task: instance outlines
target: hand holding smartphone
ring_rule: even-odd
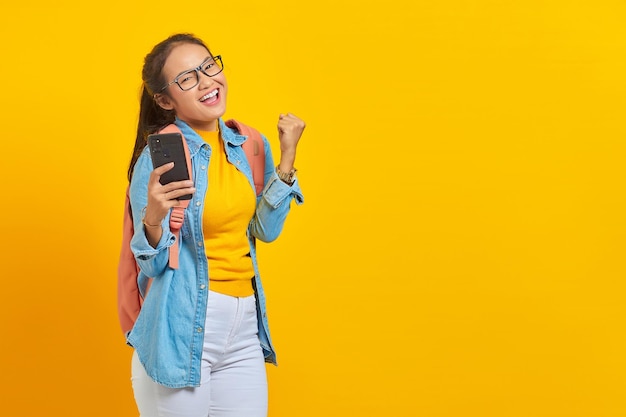
[[[155,168],[174,161],[174,167],[160,176],[160,183],[163,185],[178,181],[189,180],[189,173],[184,148],[182,135],[178,133],[165,133],[161,134],[152,134],[148,136],[148,144],[153,164]],[[191,193],[177,198],[180,200],[188,200],[192,198]]]

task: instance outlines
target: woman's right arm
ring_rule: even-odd
[[[169,257],[168,248],[174,243],[175,238],[169,227],[169,215],[170,209],[178,204],[177,198],[183,195],[192,194],[195,190],[191,181],[184,181],[161,185],[159,181],[161,175],[171,169],[173,165],[165,165],[154,169],[148,152],[144,151],[138,160],[135,166],[130,189],[130,197],[133,217],[134,233],[131,243],[131,248],[142,271],[151,277],[157,277],[167,268]]]

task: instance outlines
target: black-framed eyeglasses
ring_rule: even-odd
[[[200,82],[200,72],[209,77],[213,77],[219,74],[223,69],[223,64],[221,56],[217,54],[217,56],[207,58],[202,64],[195,68],[181,73],[172,81],[159,90],[158,93],[163,91],[173,84],[177,84],[182,91],[186,91],[195,87]]]

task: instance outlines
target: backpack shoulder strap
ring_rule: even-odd
[[[188,207],[190,200],[179,200],[178,206],[172,208],[170,215],[170,228],[176,239],[173,245],[170,246],[169,251],[169,266],[174,269],[178,269],[179,263],[179,246],[180,230],[184,222],[184,210]],[[179,128],[174,124],[170,124],[158,132],[161,133],[177,133],[181,134],[190,180],[193,179],[190,152],[186,141]]]
[[[257,130],[234,119],[231,119],[225,122],[227,126],[238,131],[242,135],[247,136],[247,140],[243,143],[242,147],[245,153],[252,171],[256,194],[258,196],[262,193],[264,186],[265,162],[265,155],[264,142],[261,135]]]

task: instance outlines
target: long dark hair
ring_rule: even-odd
[[[131,159],[128,170],[128,181],[132,178],[134,167],[147,142],[147,136],[174,122],[175,114],[173,110],[166,110],[160,107],[154,99],[154,94],[160,90],[166,83],[162,71],[164,64],[174,47],[186,43],[201,45],[211,53],[203,41],[191,34],[182,33],[173,35],[156,45],[145,58],[142,73],[143,86],[142,87],[137,134]],[[166,90],[163,94],[168,94]]]

